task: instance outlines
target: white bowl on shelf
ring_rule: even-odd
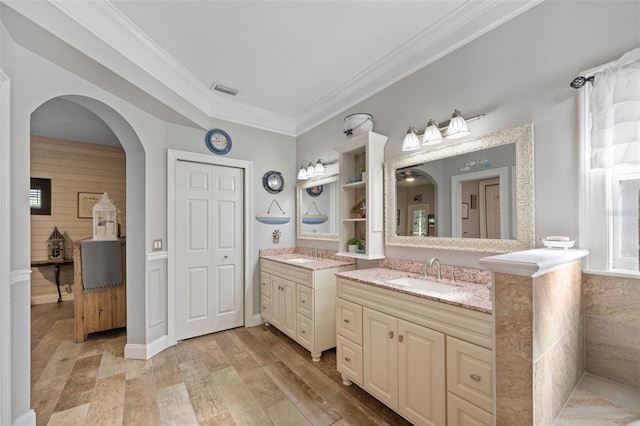
[[[572,248],[575,244],[576,241],[574,240],[561,241],[557,240],[550,240],[545,238],[541,238],[542,243],[545,247],[550,248],[562,248],[567,249]]]

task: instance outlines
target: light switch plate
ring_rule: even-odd
[[[157,239],[153,240],[153,246],[152,250],[155,251],[161,251],[162,249],[162,239]]]

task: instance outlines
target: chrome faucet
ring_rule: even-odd
[[[435,257],[431,259],[428,266],[430,267],[433,266],[434,263],[437,264],[436,274],[436,278],[438,281],[442,279],[441,274],[441,266],[440,261],[436,258]],[[425,267],[425,278],[427,275],[427,267]]]
[[[313,245],[310,245],[309,248],[312,254],[312,258],[316,259],[318,258],[318,254],[317,247]]]

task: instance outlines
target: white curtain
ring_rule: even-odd
[[[596,74],[590,99],[590,104],[592,124],[591,135],[591,168],[611,168],[624,165],[640,166],[640,48],[636,48],[624,55],[614,63],[606,67],[602,73]]]

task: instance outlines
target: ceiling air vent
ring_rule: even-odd
[[[214,82],[211,87],[211,89],[217,91],[234,96],[237,95],[238,91],[237,89],[232,88],[222,85],[218,83]]]

